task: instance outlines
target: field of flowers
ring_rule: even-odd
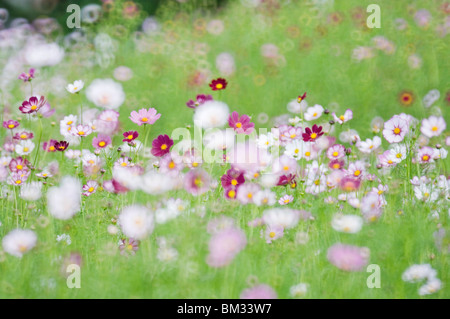
[[[302,0],[164,1],[152,17],[136,1],[104,0],[81,7],[81,28],[70,29],[53,18],[42,17],[32,20],[10,17],[8,11],[0,8],[0,101],[2,126],[0,130],[0,298],[450,298],[450,162],[448,157],[450,108],[450,2],[434,0],[398,1],[379,0],[381,28],[368,28],[366,7],[373,1]]]

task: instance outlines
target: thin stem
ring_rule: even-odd
[[[83,109],[82,98],[80,94],[79,93],[78,91],[77,94],[80,98],[80,122],[83,126]]]
[[[40,145],[42,137],[42,130],[43,132],[41,117],[38,115],[40,126],[39,138],[38,142],[38,146],[36,150],[36,153],[34,163],[34,167],[36,168],[39,153],[40,149]]]

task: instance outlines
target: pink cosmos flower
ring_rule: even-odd
[[[159,157],[160,157],[168,153],[169,153],[171,147],[174,143],[172,139],[167,135],[160,135],[152,141],[152,148],[151,152],[154,156]]]
[[[11,159],[11,160],[9,164],[9,168],[11,172],[26,171],[30,170],[29,169],[30,162],[25,158],[23,158],[19,156],[19,157]]]
[[[209,254],[206,261],[209,266],[217,268],[226,266],[231,263],[231,262],[240,251],[244,249],[247,243],[246,237],[244,232],[240,229],[235,227],[229,227],[214,234],[211,238],[209,244]]]
[[[398,143],[402,141],[407,133],[409,129],[409,125],[407,121],[403,119],[399,116],[398,115],[394,115],[391,119],[385,122],[384,125],[383,135],[386,140],[390,143]]]
[[[231,200],[235,200],[237,195],[237,188],[232,186],[228,186],[230,187],[224,188],[224,194],[225,198]]]
[[[100,133],[108,135],[112,135],[119,127],[119,112],[112,110],[104,110],[104,111],[100,113],[96,121],[93,122],[96,124],[96,131]]]
[[[344,123],[352,119],[353,117],[353,112],[349,109],[347,109],[344,114],[339,116],[340,117],[336,116],[335,112],[332,113],[332,114],[334,121],[342,125]]]
[[[277,299],[278,297],[275,291],[269,286],[265,284],[260,284],[250,288],[246,289],[241,293],[240,298],[241,299]]]
[[[25,81],[23,82],[28,82],[32,80],[33,79],[35,74],[35,70],[34,68],[30,68],[28,72],[29,73],[26,73],[24,72],[19,75],[18,79]]]
[[[347,175],[352,177],[353,178],[360,178],[364,175],[365,171],[365,166],[364,162],[360,161],[355,161],[357,162],[350,163],[348,168],[346,171]]]
[[[348,176],[346,176],[342,178],[339,183],[339,187],[343,190],[347,192],[353,192],[359,189],[361,184],[361,180],[359,178],[355,178]]]
[[[389,150],[388,150],[383,153],[384,154],[378,155],[378,160],[380,164],[384,167],[389,167],[397,165],[398,161],[394,154]]]
[[[360,271],[364,270],[368,263],[370,254],[370,250],[365,247],[361,247],[337,243],[332,246],[328,249],[327,257],[330,262],[335,266],[342,270],[347,271]]]
[[[308,141],[313,142],[318,138],[322,136],[324,133],[322,130],[322,126],[317,126],[315,123],[312,128],[308,128],[310,127],[305,128],[305,133],[302,134],[303,140],[303,141],[308,142]]]
[[[49,152],[56,152],[57,150],[55,146],[58,141],[53,139],[52,139],[48,142],[44,142],[43,145],[43,150]]]
[[[287,195],[287,194],[283,196],[279,199],[278,203],[281,205],[286,205],[290,203],[294,200],[294,197],[291,195]]]
[[[3,127],[4,127],[8,129],[12,129],[11,130],[19,126],[21,124],[17,121],[13,120],[7,120],[9,121],[4,121],[3,123]]]
[[[235,110],[229,117],[228,122],[230,127],[234,129],[238,134],[250,134],[253,132],[255,124],[249,121],[251,120],[249,116],[244,114],[243,114],[240,118],[238,113]]]
[[[111,138],[107,135],[102,134],[98,134],[98,136],[93,138],[92,144],[95,149],[103,149],[107,147],[107,146],[111,144]]]
[[[124,139],[121,141],[126,142],[128,142],[129,143],[135,140],[139,135],[137,131],[128,131],[123,133]]]
[[[260,190],[260,186],[258,184],[252,183],[246,183],[244,184],[238,188],[237,193],[237,200],[239,200],[242,204],[246,204],[253,203],[253,198],[256,193]]]
[[[96,181],[92,180],[90,180],[84,185],[82,189],[86,192],[83,193],[84,196],[89,196],[95,193],[98,187],[98,183]]]
[[[140,126],[144,124],[154,124],[161,116],[161,114],[157,113],[156,109],[152,108],[147,109],[149,110],[144,109],[140,109],[138,112],[134,111],[131,112],[131,116],[129,117],[132,121]]]
[[[22,131],[23,132],[17,133],[15,134],[13,138],[13,139],[18,140],[25,140],[32,139],[34,136],[32,132]]]
[[[296,184],[295,179],[296,179],[296,175],[294,174],[288,174],[286,175],[282,175],[280,176],[278,181],[277,186],[291,185],[292,188],[294,188]]]
[[[15,171],[17,172],[12,172],[8,180],[8,184],[16,186],[20,186],[27,180],[29,175],[30,175],[30,171]]]
[[[103,184],[103,188],[107,191],[111,193],[118,194],[125,193],[129,190],[127,188],[120,184],[117,180],[113,179],[112,180],[106,181]]]
[[[418,152],[417,156],[419,163],[429,163],[434,161],[433,158],[434,151],[433,148],[426,146],[424,147],[422,147]]]
[[[327,150],[327,156],[330,160],[334,160],[339,159],[343,157],[345,157],[345,148],[344,146],[339,144],[335,144]]]
[[[130,239],[122,239],[121,238],[119,247],[121,256],[122,255],[135,255],[137,250],[139,249],[139,245],[140,243],[139,241],[132,238],[128,238]]]
[[[279,128],[280,140],[282,146],[283,146],[294,140],[298,140],[302,139],[302,137],[303,131],[301,127],[294,127],[286,125],[283,125],[283,126]]]
[[[51,116],[55,113],[56,109],[52,109],[50,105],[47,100],[47,102],[38,110],[38,113],[42,115],[45,118],[47,118]]]
[[[114,164],[114,168],[126,167],[130,167],[132,164],[131,158],[130,158],[126,156],[118,159]]]
[[[431,138],[435,136],[439,136],[446,128],[446,123],[443,117],[429,116],[431,117],[422,120],[421,128],[420,128],[422,135],[423,133],[426,137]]]
[[[367,195],[362,198],[360,208],[361,208],[361,212],[364,219],[369,222],[373,222],[375,221],[381,216],[382,212],[382,197],[378,193],[370,192]]]
[[[278,225],[267,225],[265,230],[264,232],[264,236],[266,240],[266,243],[270,243],[275,240],[283,237],[284,235],[284,229],[282,226]],[[261,234],[262,236],[263,232],[261,229]]]
[[[193,169],[188,172],[184,177],[184,186],[187,192],[195,196],[200,195],[208,191],[211,183],[211,176],[207,172],[200,168],[196,168],[198,169]]]
[[[161,158],[159,162],[159,170],[161,173],[170,174],[176,176],[179,174],[179,173],[184,167],[182,160],[182,158],[176,154],[173,154],[170,153],[166,154],[162,157]]]
[[[39,100],[36,96],[32,96],[28,101],[24,101],[22,104],[19,108],[20,111],[25,114],[30,114],[35,112],[39,112],[40,108],[44,106],[46,102],[44,96],[41,96]]]
[[[186,103],[187,107],[194,109],[206,102],[208,101],[212,101],[213,99],[214,98],[210,95],[207,95],[201,94],[196,96],[196,101],[190,100]]]

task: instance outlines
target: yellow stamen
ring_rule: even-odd
[[[305,156],[308,157],[312,154],[308,151],[306,153],[305,151]]]
[[[331,154],[335,157],[336,157],[340,154],[336,151]]]
[[[88,190],[88,192],[92,193],[94,191],[94,187],[90,187]]]
[[[13,124],[9,124],[8,127],[9,128],[11,129],[15,127],[15,125]]]
[[[99,144],[100,147],[103,147],[107,144],[103,141],[101,141]]]
[[[127,165],[127,163],[126,162],[122,162],[121,165],[122,167],[126,167]]]
[[[236,179],[233,179],[231,182],[232,185],[235,186],[238,184],[238,183]]]
[[[432,129],[433,132],[435,132],[439,129],[438,128],[437,126],[433,126]]]
[[[26,134],[22,134],[21,133],[20,138],[25,139],[27,138],[27,135]]]
[[[354,176],[358,176],[362,173],[361,172],[360,170],[356,170],[354,173]]]
[[[399,127],[396,127],[394,130],[394,134],[398,134],[396,135],[400,134],[401,130]]]
[[[167,145],[166,144],[162,144],[161,147],[162,150],[166,150],[167,149]]]
[[[171,169],[175,168],[175,164],[172,160],[169,164],[169,168]]]
[[[127,138],[130,140],[134,139],[133,138],[133,136],[131,133],[130,136],[129,134]]]
[[[272,232],[269,233],[269,237],[272,238],[274,238],[276,235],[276,233],[272,231]]]
[[[144,117],[140,120],[143,122],[148,122],[148,118]]]
[[[314,139],[318,136],[317,135],[316,133],[312,133],[310,137],[313,139]]]
[[[241,128],[242,126],[243,125],[239,122],[237,123],[236,124],[236,128]]]
[[[231,198],[234,198],[236,194],[237,193],[233,190],[231,190],[228,192],[228,196]]]
[[[346,118],[342,115],[338,118],[342,121],[346,120],[344,119]]]
[[[216,86],[217,89],[222,89],[223,87],[224,86],[220,83],[216,84]]]
[[[80,136],[85,135],[85,132],[83,131],[79,131],[77,134]]]
[[[18,165],[15,167],[19,170],[22,170],[23,168],[23,166],[19,164],[20,165]]]

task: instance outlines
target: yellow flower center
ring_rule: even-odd
[[[296,134],[291,134],[290,137],[292,139],[294,139],[296,136]]]
[[[289,169],[289,166],[285,166],[282,168],[286,171],[290,170]]]
[[[217,89],[222,89],[223,87],[224,86],[220,83],[216,84],[216,86]]]
[[[269,237],[272,238],[274,238],[276,235],[276,233],[272,231],[272,232],[269,233]]]
[[[335,169],[339,169],[340,168],[340,164],[339,163],[335,163],[334,165],[333,163],[333,168]]]
[[[23,183],[22,182],[21,180],[18,180],[14,183],[19,184]]]
[[[236,128],[241,128],[242,126],[243,125],[239,122],[237,123],[236,124]]]
[[[320,180],[318,179],[319,180],[315,180],[314,183],[315,185],[319,185],[320,184]]]
[[[331,154],[335,157],[336,157],[340,154],[336,151]]]
[[[126,162],[122,162],[121,165],[122,167],[126,167],[127,165],[127,163]]]
[[[356,170],[354,173],[354,176],[358,176],[362,173],[361,172],[360,170]]]
[[[238,184],[238,183],[236,179],[233,179],[231,182],[232,185],[235,186]]]
[[[423,161],[428,161],[429,160],[429,156],[427,155],[425,155],[422,157]]]
[[[28,152],[29,150],[29,148],[28,147],[24,147],[23,150],[24,152]]]
[[[194,180],[194,184],[197,186],[200,186],[202,183],[202,181],[200,177],[198,177]]]
[[[299,153],[299,149],[295,149],[294,153],[297,154]]]
[[[199,165],[197,164],[199,163],[196,162],[192,163],[193,168],[194,167],[197,167]]]
[[[318,114],[316,111],[313,115],[313,117],[316,117]]]
[[[305,151],[305,156],[308,157],[312,154],[308,151],[306,153]]]
[[[87,162],[90,164],[94,164],[94,159],[93,161],[92,159]],[[61,147],[60,146],[60,148],[61,148]]]
[[[392,160],[388,160],[387,162],[388,164],[392,164],[394,162]]]
[[[286,204],[290,202],[290,200],[289,199],[285,199],[284,202],[285,204],[286,202]]]
[[[432,129],[433,132],[435,132],[439,129],[438,128],[437,126],[433,126]]]
[[[144,117],[140,120],[143,122],[148,122],[148,118]]]
[[[32,105],[31,108],[31,110],[34,110],[38,107],[36,105]]]
[[[398,134],[396,135],[400,134],[401,130],[400,128],[396,127],[394,130],[394,134]]]
[[[234,198],[236,194],[237,193],[233,190],[231,190],[228,192],[228,196],[231,198]]]
[[[85,132],[83,131],[79,131],[78,134],[80,136],[85,135]]]
[[[344,119],[346,118],[342,115],[338,118],[342,121],[346,120]]]
[[[27,135],[26,134],[22,134],[21,133],[20,138],[25,139],[27,138]]]
[[[169,164],[169,168],[172,169],[175,167],[175,164],[172,160]]]
[[[50,146],[49,149],[50,151],[54,151],[55,149],[55,147],[54,146]],[[60,148],[61,148],[61,147],[60,146]]]
[[[65,124],[70,125],[74,122],[73,121],[69,121]]]
[[[59,146],[60,151],[61,150],[64,150],[65,148],[65,146]],[[90,160],[91,164],[93,163],[92,159],[91,162]],[[53,148],[54,150],[54,147]]]
[[[107,144],[103,141],[101,141],[99,144],[100,147],[103,147]]]
[[[248,193],[247,196],[250,200],[253,196],[253,194],[252,193]]]
[[[15,167],[19,170],[22,170],[23,168],[23,166],[19,164],[20,165],[18,165]]]
[[[397,153],[396,156],[397,158],[401,158],[402,156],[402,154],[401,153]]]
[[[90,187],[88,190],[88,192],[92,193],[94,191],[94,187]]]
[[[314,139],[318,136],[317,135],[316,133],[312,133],[310,137],[313,139]]]
[[[8,127],[9,128],[11,129],[15,127],[15,125],[13,124],[9,124]]]
[[[76,87],[74,87],[73,90],[75,91],[79,88]]]

